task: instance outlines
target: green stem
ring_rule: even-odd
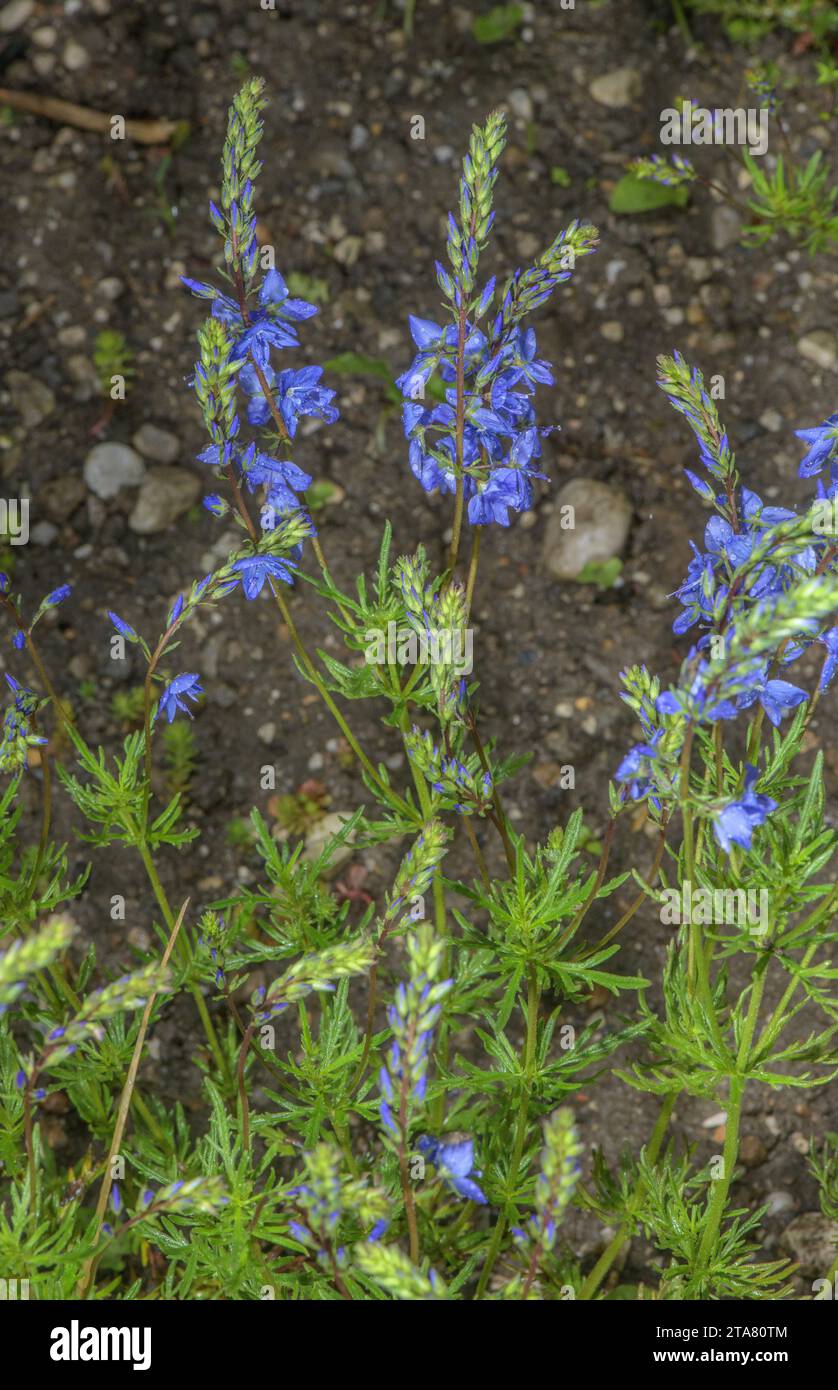
[[[767,958],[752,983],[748,1012],[740,1041],[736,1062],[737,1070],[731,1076],[726,1118],[722,1177],[715,1181],[709,1207],[708,1220],[704,1230],[698,1256],[699,1271],[703,1271],[708,1265],[723,1218],[738,1156],[741,1113],[751,1046],[757,1022],[767,975]]]
[[[723,1176],[714,1182],[707,1223],[705,1227],[698,1255],[699,1270],[706,1268],[721,1224],[738,1154],[739,1128],[744,1087],[744,1079],[735,1074],[731,1079],[726,1115],[725,1143],[723,1153]]]
[[[402,814],[411,814],[408,805],[381,777],[358,743],[344,717],[332,698],[313,662],[296,628],[285,598],[278,590],[274,590],[274,597],[295,648],[310,680],[317,690],[342,733],[357,760],[381,794],[395,810]]]
[[[463,452],[465,417],[465,350],[466,328],[466,305],[464,299],[458,315],[458,334],[456,368],[455,456],[457,477],[454,518],[448,568],[451,578],[453,578],[458,558],[464,510]]]
[[[467,621],[470,614],[476,582],[479,563],[481,530],[481,526],[473,526],[472,531],[472,541],[466,591],[466,613]]]
[[[580,1300],[591,1300],[632,1233],[632,1219],[639,1206],[642,1194],[642,1187],[639,1181],[635,1187],[629,1206],[629,1219],[623,1223],[585,1280],[578,1296]],[[656,1161],[679,1093],[673,1092],[667,1095],[662,1105],[653,1131],[645,1151],[648,1162],[653,1165]]]
[[[528,1114],[535,1069],[538,1014],[540,996],[537,969],[530,965],[528,977],[527,1012],[527,1026],[524,1059],[524,1074],[522,1092],[517,1115],[514,1141],[509,1171],[511,1181],[516,1183],[523,1152],[528,1125]],[[479,1283],[474,1298],[480,1300],[484,1295],[506,1231],[511,1204],[508,1202],[498,1217]]]
[[[448,937],[444,885],[441,871],[438,867],[433,874],[434,920],[437,934],[445,944],[445,955],[443,967],[443,979],[448,976],[450,964],[450,944]],[[432,817],[432,806],[425,779],[412,760],[408,759],[421,810],[424,824]],[[445,1066],[448,1058],[448,1028],[444,1010],[437,1033],[436,1052]],[[442,1093],[434,1104],[434,1122],[438,1128],[443,1118],[445,1098]],[[406,708],[402,708],[399,717],[400,730],[404,741],[409,730],[409,720]]]
[[[202,1023],[207,1040],[220,1073],[230,1084],[231,1080],[228,1062],[221,1048],[204,998],[198,985],[194,983],[188,986],[192,995]],[[173,929],[175,920],[155,866],[147,842],[139,834],[135,843],[156,899],[169,931]],[[183,963],[188,964],[191,958],[189,945],[183,936],[178,936],[177,949]]]

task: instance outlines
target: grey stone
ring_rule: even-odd
[[[578,577],[588,563],[606,561],[621,554],[629,533],[632,513],[630,503],[622,491],[601,482],[589,479],[575,479],[566,484],[558,495],[555,508],[548,520],[543,547],[543,558],[546,568],[555,578],[572,580]]]
[[[124,292],[125,288],[124,282],[116,276],[106,276],[97,283],[96,289],[99,295],[107,300],[112,302],[119,298]]]
[[[31,16],[34,10],[34,0],[12,0],[0,10],[0,32],[7,33],[13,32],[22,26]]]
[[[43,507],[50,520],[60,525],[66,521],[84,500],[86,494],[83,480],[77,474],[69,473],[49,481],[43,491]]]
[[[65,368],[68,376],[73,382],[76,388],[74,392],[75,399],[84,401],[89,400],[101,391],[101,384],[95,366],[89,357],[83,353],[70,353],[65,360]]]
[[[796,1204],[794,1198],[786,1191],[779,1189],[768,1193],[764,1200],[768,1208],[768,1214],[774,1216],[780,1215],[785,1212],[794,1211]]]
[[[197,476],[185,469],[167,466],[158,466],[151,469],[144,480],[135,506],[129,518],[129,528],[137,534],[144,535],[157,533],[168,528],[196,502],[201,492],[201,481]]]
[[[94,446],[85,459],[83,471],[85,481],[89,489],[100,499],[107,500],[116,496],[123,488],[139,486],[145,475],[145,465],[137,453],[127,445],[115,442],[104,442]]]
[[[831,331],[827,329],[816,329],[800,338],[797,345],[799,353],[805,359],[823,370],[833,370],[838,362],[838,337]]]
[[[533,119],[534,111],[532,99],[529,92],[523,88],[519,87],[511,90],[508,99],[510,109],[514,116],[528,122]]]
[[[642,86],[641,76],[637,69],[629,66],[624,66],[612,70],[597,77],[590,84],[589,91],[594,100],[601,104],[613,109],[629,106],[640,93]]]
[[[306,837],[302,857],[306,862],[312,862],[319,856],[328,841],[342,829],[344,823],[349,817],[349,812],[330,812],[313,826]],[[328,873],[329,878],[353,856],[354,830],[335,852],[330,862]]]
[[[63,50],[62,60],[65,67],[72,72],[80,71],[86,67],[90,61],[88,51],[75,40],[69,39]]]
[[[741,237],[742,226],[738,213],[726,204],[720,204],[714,207],[711,220],[711,239],[713,247],[717,252],[722,252],[738,244]]]
[[[59,534],[58,529],[54,524],[48,521],[43,520],[36,523],[32,528],[30,533],[32,542],[36,545],[45,546],[52,544]]]
[[[810,1278],[825,1277],[830,1269],[836,1254],[836,1242],[838,1238],[838,1224],[818,1211],[808,1211],[795,1218],[785,1229],[780,1238],[781,1247],[798,1263],[801,1275]]]
[[[5,376],[5,385],[9,392],[13,409],[21,416],[26,429],[35,428],[51,414],[55,407],[55,397],[51,389],[37,378],[18,370],[10,370]]]
[[[58,342],[62,347],[73,348],[78,348],[83,346],[86,339],[85,329],[78,325],[70,325],[59,330],[57,336]]]
[[[170,432],[148,422],[142,425],[132,438],[132,443],[139,453],[156,463],[171,464],[178,458],[181,448],[179,439]]]

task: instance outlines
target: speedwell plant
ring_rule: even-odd
[[[483,274],[506,122],[496,113],[473,130],[438,278],[439,318],[409,320],[415,355],[401,376],[406,464],[419,487],[450,499],[451,548],[441,574],[422,551],[397,555],[386,527],[374,573],[343,590],[331,571],[306,498],[313,479],[292,457],[302,420],[336,420],[335,392],[295,354],[306,321],[314,312],[260,256],[255,213],[264,88],[249,80],[229,110],[219,203],[209,209],[223,249],[216,277],[185,284],[206,307],[191,384],[206,431],[207,509],[235,525],[239,539],[223,565],[186,581],[152,636],[112,610],[110,642],[135,647],[146,668],[138,724],[117,756],[90,747],[41,657],[39,621],[72,596],[65,585],[31,611],[4,576],[0,598],[11,629],[9,696],[0,755],[0,886],[4,937],[0,965],[0,1274],[29,1282],[34,1298],[410,1300],[781,1297],[792,1289],[790,1266],[760,1257],[760,1212],[741,1209],[736,1194],[740,1115],[748,1090],[823,1085],[838,1068],[830,955],[838,893],[831,879],[837,834],[823,822],[822,758],[800,760],[812,716],[838,665],[838,541],[830,520],[838,486],[838,416],[804,432],[803,475],[816,481],[810,511],[770,506],[740,481],[733,450],[700,374],[678,355],[660,360],[660,385],[697,436],[699,461],[686,475],[712,513],[677,595],[676,631],[692,643],[673,687],[639,666],[624,672],[625,696],[642,733],[617,769],[598,863],[578,810],[533,846],[516,832],[504,808],[504,788],[524,759],[482,732],[478,682],[457,659],[469,624],[482,543],[533,505],[534,481],[547,475],[542,401],[555,378],[535,339],[538,312],[598,246],[596,229],[574,222],[503,284]],[[330,711],[358,766],[360,806],[313,860],[275,837],[257,807],[251,817],[262,877],[205,907],[165,893],[158,864],[199,832],[183,820],[190,751],[170,800],[153,774],[169,729],[189,720],[205,689],[202,671],[182,669],[178,646],[193,617],[215,604],[244,624],[254,601],[274,603],[299,673]],[[50,832],[56,783],[75,803],[94,851],[120,844],[143,865],[159,948],[135,950],[119,975],[80,942],[71,904],[84,886]],[[608,1065],[660,1105],[648,1143],[613,1171],[585,1146],[572,1099]],[[157,1098],[147,1080],[145,1051],[161,1019],[175,1019],[203,1073],[202,1124]],[[673,927],[661,991],[619,968],[620,933],[674,895],[689,905]],[[350,839],[356,848],[393,844],[399,864],[390,892],[358,913],[328,887],[330,870]],[[683,1096],[703,1096],[726,1107],[724,1154],[704,1169],[670,1139],[670,1119]],[[607,901],[631,874],[607,877],[610,852],[640,802],[656,828],[656,858],[620,916]],[[350,712],[355,701],[374,701],[410,770],[400,782],[357,741]],[[347,648],[343,661],[305,647],[288,604],[292,586],[327,613]],[[80,1141],[69,1169],[50,1145],[49,1117],[58,1094],[75,1114]],[[37,779],[43,800],[38,843],[20,844],[18,798],[25,778]],[[574,1205],[604,1227],[599,1259],[577,1260],[568,1222]],[[641,1286],[619,1284],[619,1255],[636,1235],[656,1249]],[[620,997],[621,1027],[570,1024],[595,991]],[[369,632],[389,629],[421,636],[408,663],[388,650],[367,661]],[[701,913],[702,892],[734,905],[767,890],[767,912]],[[838,1179],[833,1146],[812,1159],[831,1211]],[[472,866],[454,876],[454,844]]]

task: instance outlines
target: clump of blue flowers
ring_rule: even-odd
[[[223,158],[221,206],[210,203],[210,218],[224,240],[225,273],[235,292],[227,295],[211,284],[183,277],[185,286],[200,299],[211,302],[211,315],[197,335],[200,353],[192,381],[211,443],[198,457],[228,486],[232,498],[209,497],[209,510],[221,515],[232,500],[249,532],[255,553],[236,562],[246,599],[256,599],[266,581],[291,582],[291,563],[259,549],[259,535],[247,516],[242,491],[262,493],[261,531],[273,532],[281,518],[304,508],[304,494],[312,478],[286,455],[303,418],[314,417],[332,424],[339,416],[332,403],[335,392],[321,385],[322,368],[314,366],[274,368],[274,355],[300,346],[296,326],[318,312],[315,305],[291,296],[281,273],[271,266],[261,274],[253,196],[261,164],[256,153],[263,133],[261,113],[266,103],[262,79],[253,79],[242,88],[230,109]],[[248,423],[265,431],[261,439],[244,443],[241,433],[241,395]]]
[[[525,319],[547,301],[557,286],[570,278],[577,259],[596,250],[599,235],[594,227],[571,223],[529,269],[518,269],[498,292],[494,275],[478,291],[476,283],[479,258],[487,243],[494,218],[492,199],[498,162],[506,141],[506,121],[502,113],[492,113],[483,126],[474,126],[461,180],[458,215],[449,214],[447,248],[450,271],[437,262],[437,280],[445,298],[448,321],[442,325],[411,315],[409,329],[418,352],[397,383],[404,397],[403,418],[411,471],[425,491],[456,494],[455,537],[458,541],[463,508],[471,525],[509,524],[509,512],[527,511],[533,503],[532,479],[546,477],[536,466],[541,456],[541,439],[557,426],[539,427],[531,397],[538,386],[555,384],[550,364],[537,356],[536,333]],[[478,325],[497,306],[485,330]],[[433,403],[425,399],[435,386]]]
[[[778,730],[786,717],[809,702],[808,690],[780,675],[812,648],[823,647],[818,694],[827,688],[835,671],[836,632],[829,618],[838,566],[836,536],[817,523],[816,503],[830,498],[820,479],[812,511],[799,517],[795,509],[764,505],[760,497],[741,483],[733,451],[701,372],[676,355],[659,359],[659,383],[673,406],[685,417],[695,433],[706,478],[684,469],[688,482],[714,512],[705,526],[703,550],[695,545],[686,578],[674,595],[683,609],[672,625],[677,635],[697,626],[701,634],[685,658],[678,687],[663,692],[642,668],[625,674],[626,699],[640,718],[645,740],[630,751],[616,772],[617,781],[633,801],[648,799],[656,815],[670,815],[688,793],[682,775],[683,750],[698,729],[713,726],[720,734],[722,722],[735,722],[744,711],[753,713],[747,745],[752,747],[764,717]],[[698,814],[710,816],[718,843],[727,851],[733,843],[749,850],[752,834],[779,804],[770,796],[755,790],[761,771],[752,760],[742,771],[739,794],[732,800],[702,799]],[[796,431],[809,448],[799,468],[800,477],[812,477],[829,463],[838,437],[830,420],[817,429]]]

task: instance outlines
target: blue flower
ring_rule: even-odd
[[[819,690],[823,691],[827,689],[833,679],[838,663],[838,627],[834,627],[825,631],[817,640],[826,647],[826,655],[822,669],[819,684]]]
[[[107,610],[107,615],[113,625],[119,633],[127,639],[133,641],[137,641],[137,635],[135,630],[115,613],[111,610]]]
[[[765,679],[768,667],[766,666],[753,671],[747,678],[749,687],[737,695],[735,703],[738,710],[749,709],[755,702],[759,702],[768,718],[774,726],[778,727],[784,714],[809,698],[807,692],[783,680],[775,679]]]
[[[271,368],[266,368],[264,375],[290,437],[295,436],[299,419],[305,416],[316,416],[331,424],[338,418],[338,411],[330,404],[336,392],[318,385],[323,369],[314,365],[297,370],[287,369],[276,375]],[[267,425],[272,418],[270,406],[253,368],[248,363],[240,374],[241,385],[250,397],[247,409],[247,416],[250,423],[257,426]]]
[[[260,594],[267,579],[276,578],[289,585],[293,584],[293,578],[290,562],[271,555],[254,555],[235,562],[232,568],[237,574],[236,582],[241,582],[246,599],[253,600]]]
[[[739,800],[731,802],[713,817],[713,828],[717,840],[724,852],[729,852],[731,843],[735,843],[750,850],[753,830],[764,823],[771,812],[777,808],[777,802],[767,795],[754,792],[753,787],[758,777],[757,768],[748,763],[743,791]]]
[[[664,731],[660,730],[653,735],[650,742],[633,746],[622,760],[615,773],[615,780],[627,785],[630,799],[640,801],[656,787],[655,763],[658,753],[656,746]],[[653,795],[650,799],[655,809],[660,809],[660,800]]]
[[[448,1141],[422,1136],[418,1141],[418,1148],[437,1169],[449,1187],[459,1196],[479,1204],[486,1204],[487,1198],[478,1185],[469,1175],[474,1171],[474,1141],[469,1137]],[[476,1177],[482,1175],[477,1170]]]
[[[838,448],[838,412],[827,418],[821,425],[815,428],[795,431],[796,436],[804,441],[809,447],[799,466],[798,477],[809,477],[820,473],[825,464],[830,461]]]
[[[57,606],[68,598],[72,594],[72,589],[70,585],[64,584],[51,592],[44,601],[47,606]]]
[[[200,676],[195,673],[182,673],[176,677],[166,686],[160,698],[158,712],[163,711],[171,725],[177,712],[181,711],[192,717],[191,713],[184,701],[188,699],[195,701],[204,693],[200,683]]]
[[[545,477],[531,466],[541,453],[541,438],[550,430],[538,427],[530,396],[537,385],[554,383],[550,364],[538,358],[535,331],[506,323],[502,312],[496,321],[491,339],[469,322],[465,326],[464,361],[464,395],[465,417],[460,451],[457,442],[457,329],[410,316],[410,330],[419,352],[397,383],[404,397],[403,428],[409,443],[409,467],[425,491],[455,492],[457,485],[457,459],[462,459],[464,498],[468,505],[467,518],[472,525],[509,525],[509,511],[527,511],[533,504],[531,477]],[[435,375],[447,385],[444,403],[425,406],[425,385]]]
[[[257,452],[251,465],[245,474],[245,481],[251,491],[260,486],[265,486],[267,507],[280,516],[303,506],[297,493],[303,493],[311,485],[312,477],[290,460],[278,460],[265,453]],[[266,526],[263,519],[263,529],[274,529],[271,525]]]
[[[227,296],[220,293],[211,286],[182,277],[182,281],[194,295],[213,300],[212,315],[231,328],[237,333],[230,361],[235,361],[250,356],[263,369],[268,366],[271,348],[282,348],[299,345],[296,333],[289,324],[309,317],[317,312],[317,307],[303,300],[291,298],[282,276],[275,270],[270,270],[265,276],[258,294],[259,309],[251,310],[246,326],[239,304]]]

